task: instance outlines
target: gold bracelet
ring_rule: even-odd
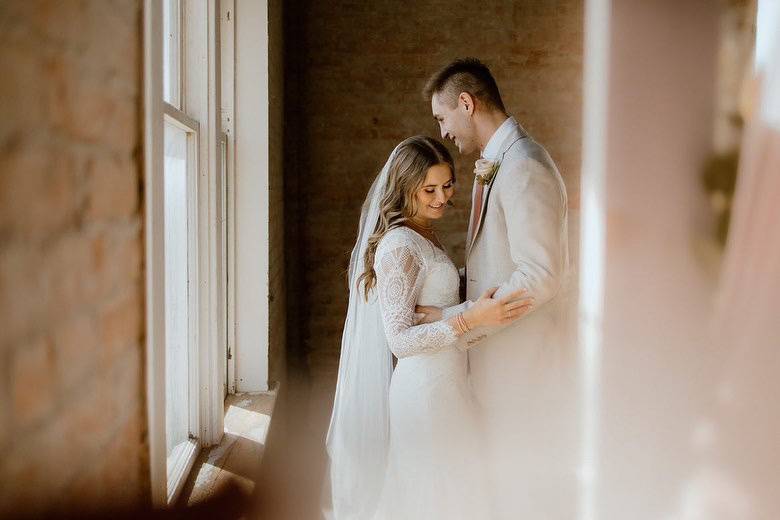
[[[458,334],[461,335],[465,334],[465,332],[460,321],[460,315],[458,314],[454,316],[455,320],[455,324]]]
[[[460,314],[456,314],[454,317],[455,321],[455,325],[458,333],[460,335],[466,334],[461,323],[460,318]]]
[[[464,334],[472,329],[468,326],[468,325],[464,317],[462,312],[461,312],[456,315],[456,320],[463,335]]]
[[[463,313],[461,313],[461,319],[465,327],[467,332],[469,332],[473,329],[472,328],[467,322]]]

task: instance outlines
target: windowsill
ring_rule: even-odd
[[[176,501],[186,482],[194,464],[200,448],[197,441],[191,439],[176,446],[173,450],[168,461],[169,469],[167,477],[169,490],[168,495],[168,503],[171,504]]]
[[[177,503],[190,505],[203,501],[229,481],[235,483],[247,493],[251,493],[254,488],[260,462],[262,458],[278,391],[278,385],[274,385],[268,392],[239,393],[228,396],[225,401],[224,436],[218,445],[203,449],[197,458]]]

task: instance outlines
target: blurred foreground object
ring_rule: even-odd
[[[19,520],[29,520],[43,518],[50,520],[123,520],[148,519],[153,520],[195,519],[212,520],[228,520],[246,518],[249,504],[249,497],[237,483],[229,482],[204,501],[192,506],[157,510],[149,508],[126,508],[91,512],[79,511],[73,511],[66,513],[51,513],[27,516],[23,515],[7,517]]]
[[[720,361],[719,374],[707,420],[703,421],[694,438],[694,448],[700,453],[701,463],[683,490],[680,508],[675,518],[683,520],[766,520],[780,518],[780,411],[775,400],[780,390],[780,323],[777,319],[777,296],[780,292],[780,233],[777,228],[780,216],[780,39],[776,35],[764,70],[758,70],[759,97],[744,105],[752,112],[744,114],[748,123],[745,131],[729,232],[714,322],[715,353]],[[775,14],[774,27],[780,26],[780,9]],[[746,86],[753,91],[750,81]]]

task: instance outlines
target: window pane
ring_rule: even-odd
[[[777,27],[773,27],[779,17],[780,7],[780,0],[759,0],[757,10],[756,37],[755,57],[756,67],[759,71],[763,71],[771,58],[771,53],[775,47],[774,40],[778,37],[777,32]]]
[[[163,44],[163,100],[180,109],[180,87],[181,53],[180,6],[178,0],[164,0],[163,7],[163,29],[164,33]]]
[[[164,133],[164,186],[165,221],[166,305],[166,416],[168,467],[175,463],[179,450],[189,440],[189,361],[188,252],[188,241],[187,139],[186,132],[166,121]]]

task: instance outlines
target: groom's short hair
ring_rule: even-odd
[[[434,94],[441,94],[450,105],[454,106],[460,93],[465,92],[496,109],[506,111],[496,82],[487,66],[474,57],[457,59],[436,72],[428,81],[423,91],[424,96],[429,102]]]

